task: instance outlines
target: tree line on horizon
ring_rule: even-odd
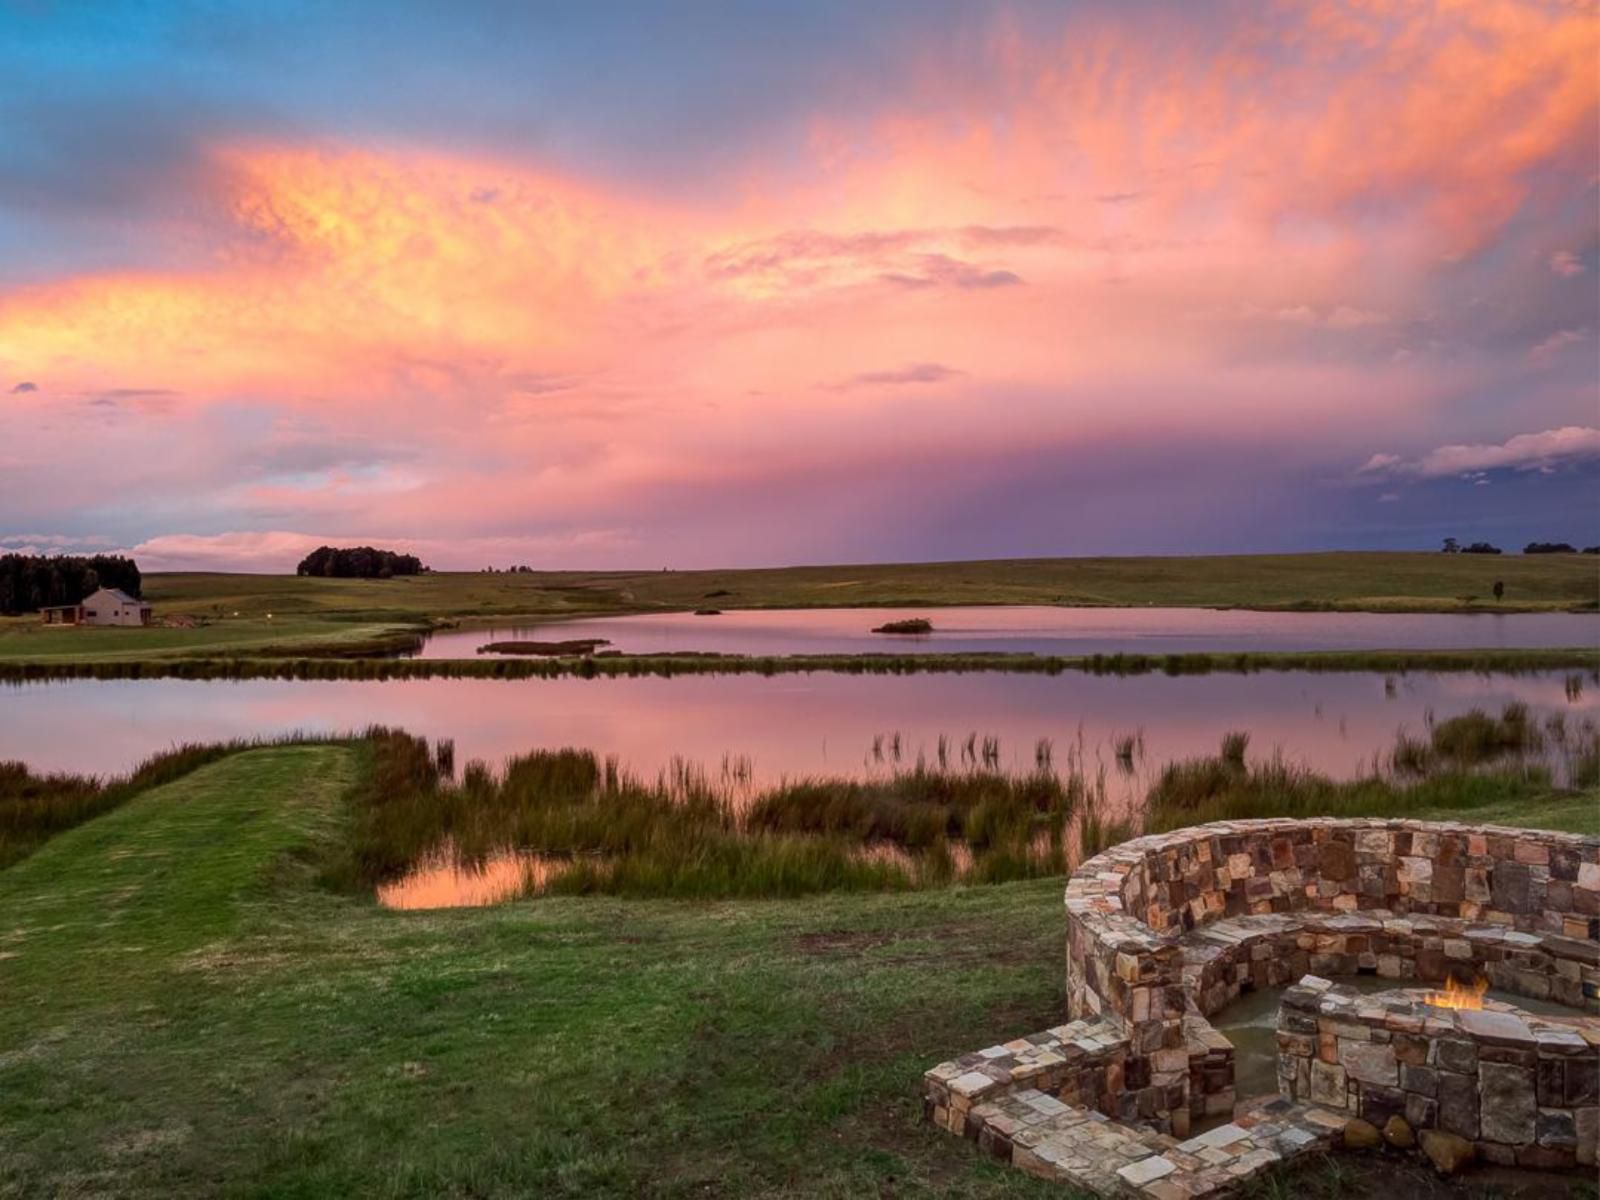
[[[1581,551],[1574,545],[1564,542],[1541,542],[1536,541],[1526,544],[1521,553],[1525,555],[1554,554],[1579,554],[1600,555],[1600,545],[1584,547]],[[1499,555],[1503,553],[1502,549],[1487,542],[1479,541],[1463,546],[1455,537],[1445,537],[1443,541],[1442,552],[1449,554],[1468,554]]]
[[[385,579],[397,576],[411,576],[430,571],[416,556],[368,546],[336,548],[322,545],[302,559],[296,569],[296,575],[313,577]]]
[[[142,596],[142,576],[135,560],[121,555],[67,556],[9,553],[0,556],[0,613],[11,615],[37,611],[42,608],[77,604],[101,587],[117,588],[135,598]]]

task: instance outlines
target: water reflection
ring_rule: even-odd
[[[940,747],[955,762],[970,735],[981,758],[985,738],[993,739],[996,765],[1018,773],[1034,768],[1041,741],[1048,740],[1056,769],[1077,765],[1091,778],[1103,772],[1111,795],[1140,796],[1164,762],[1214,753],[1224,732],[1248,730],[1253,757],[1274,753],[1336,777],[1353,777],[1387,755],[1400,728],[1423,735],[1429,723],[1479,706],[1495,713],[1508,701],[1525,702],[1539,720],[1561,712],[1571,728],[1600,716],[1600,689],[1592,685],[1569,695],[1563,671],[1515,677],[1412,673],[1386,682],[1381,675],[1286,673],[1204,676],[812,675],[523,680],[289,681],[88,680],[35,684],[0,691],[0,760],[19,759],[38,769],[114,774],[175,743],[295,732],[334,733],[382,723],[435,740],[454,739],[459,763],[478,758],[493,765],[534,748],[585,747],[648,780],[673,769],[675,759],[732,774],[741,787],[757,788],[805,775],[873,775],[939,759]],[[1126,759],[1119,753],[1130,738],[1136,743]]]
[[[571,860],[525,852],[499,851],[476,863],[459,863],[452,847],[445,846],[420,862],[401,878],[379,885],[377,900],[386,908],[408,910],[492,905],[522,896],[540,895],[571,864]]]
[[[483,645],[496,641],[608,638],[614,650],[635,654],[695,651],[755,655],[932,652],[1021,652],[1069,656],[1122,653],[1162,654],[1200,652],[1578,647],[1600,644],[1600,616],[1570,613],[1410,614],[1275,612],[1173,608],[1070,608],[1047,606],[981,606],[907,609],[847,609],[728,611],[712,617],[681,613],[622,616],[445,631],[432,635],[419,653],[422,658],[473,658]],[[870,631],[887,620],[930,619],[935,630],[929,635],[879,635]]]

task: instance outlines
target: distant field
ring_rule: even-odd
[[[367,653],[385,639],[414,635],[415,626],[367,621],[343,622],[327,618],[257,616],[224,619],[193,629],[156,626],[145,628],[43,626],[32,617],[0,618],[0,661],[23,660],[46,663],[66,661],[118,662],[159,660],[190,656],[246,657],[290,651],[307,654]]]
[[[274,653],[349,654],[372,652],[434,622],[593,615],[692,609],[709,605],[724,609],[1002,604],[1204,607],[1370,611],[1594,611],[1600,592],[1600,561],[1585,555],[1487,557],[1428,553],[1329,553],[1325,554],[1174,558],[1037,559],[958,563],[822,566],[754,570],[630,572],[440,573],[384,581],[209,573],[147,574],[145,592],[159,617],[189,616],[205,623],[196,629],[46,630],[33,618],[0,619],[0,660],[58,661],[68,659],[119,661],[203,655],[248,657]],[[1492,599],[1496,580],[1505,584],[1503,601]]]
[[[1303,607],[1384,611],[1457,611],[1477,607],[1506,611],[1594,609],[1600,601],[1600,561],[1591,556],[1561,555],[1496,557],[1431,553],[1328,553],[1322,554],[1164,558],[1030,559],[948,563],[819,566],[748,570],[624,572],[444,573],[387,581],[303,579],[291,576],[172,574],[147,576],[146,596],[162,611],[202,614],[232,612],[356,613],[381,618],[597,613],[693,609],[713,600],[718,608],[826,607],[985,604],[1136,605],[1281,609]],[[1492,599],[1496,580],[1506,584],[1503,602]]]

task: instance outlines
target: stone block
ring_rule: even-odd
[[[1431,1098],[1437,1097],[1438,1083],[1438,1072],[1433,1068],[1403,1063],[1400,1069],[1400,1084],[1405,1091]]]
[[[1496,864],[1490,875],[1490,902],[1495,909],[1514,914],[1527,913],[1530,909],[1530,894],[1531,872],[1527,865],[1511,861],[1504,861]]]
[[[1439,1039],[1434,1043],[1435,1047],[1434,1055],[1437,1066],[1443,1070],[1464,1073],[1475,1071],[1477,1066],[1477,1048],[1472,1042],[1460,1039]]]
[[[1562,1106],[1566,1104],[1565,1093],[1565,1060],[1555,1057],[1541,1057],[1538,1061],[1536,1072],[1536,1086],[1538,1102],[1542,1106]]]
[[[1406,1096],[1405,1117],[1415,1130],[1429,1129],[1437,1124],[1438,1105],[1436,1100],[1430,1099],[1419,1094],[1407,1092]]]
[[[1516,1146],[1535,1141],[1537,1108],[1534,1072],[1525,1068],[1486,1062],[1479,1067],[1479,1099],[1481,1135],[1485,1140]]]
[[[1322,876],[1327,879],[1339,882],[1347,881],[1356,877],[1356,862],[1353,848],[1348,842],[1331,840],[1323,843],[1320,849],[1320,858],[1319,869]]]
[[[1443,1129],[1469,1139],[1476,1139],[1479,1135],[1479,1097],[1477,1081],[1473,1076],[1450,1072],[1439,1075],[1438,1099],[1439,1103],[1438,1125]]]
[[[1310,1069],[1309,1099],[1312,1103],[1324,1105],[1331,1108],[1341,1109],[1346,1106],[1347,1075],[1343,1067],[1320,1061],[1312,1062]]]
[[[1398,1066],[1393,1046],[1378,1043],[1341,1040],[1340,1060],[1350,1077],[1364,1083],[1393,1086],[1399,1082]]]
[[[1600,1107],[1585,1107],[1574,1110],[1577,1161],[1582,1165],[1594,1167],[1600,1155]]]
[[[1592,1053],[1581,1057],[1568,1059],[1565,1064],[1565,1104],[1570,1107],[1582,1107],[1600,1104],[1600,1061]]]
[[[1574,1115],[1571,1110],[1561,1109],[1552,1110],[1540,1109],[1536,1118],[1536,1141],[1541,1146],[1577,1151],[1577,1133]]]

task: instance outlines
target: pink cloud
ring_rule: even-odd
[[[1415,477],[1425,479],[1475,475],[1495,470],[1531,471],[1600,460],[1600,428],[1569,426],[1540,432],[1516,435],[1499,444],[1454,444],[1442,446],[1413,460],[1390,454],[1375,454],[1360,469],[1360,473]]]
[[[1569,250],[1559,250],[1550,256],[1548,263],[1550,270],[1554,273],[1563,277],[1570,278],[1582,274],[1585,269],[1579,257]]]

